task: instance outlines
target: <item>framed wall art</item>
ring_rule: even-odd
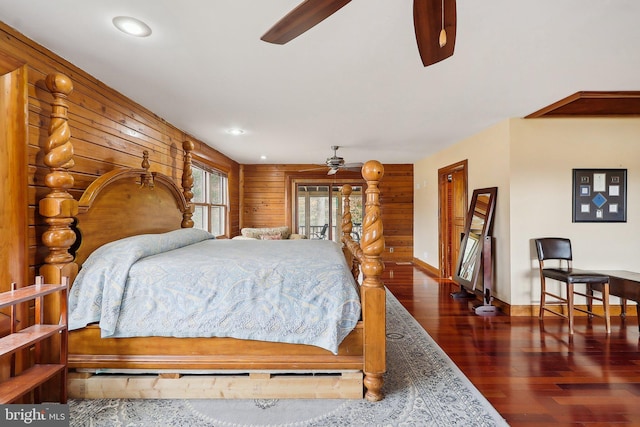
[[[573,169],[573,222],[626,222],[626,197],[627,169]]]

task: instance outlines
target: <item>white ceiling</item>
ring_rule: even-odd
[[[342,147],[338,153],[351,163],[375,158],[387,163],[413,163],[507,118],[523,116],[580,90],[640,90],[640,0],[457,0],[458,30],[454,57],[426,68],[422,67],[413,34],[412,0],[355,0],[305,34],[282,46],[261,42],[260,36],[302,0],[36,0],[0,0],[0,19],[183,130],[243,164],[260,163],[259,155],[267,155],[266,163],[323,163],[333,144]],[[114,29],[110,20],[117,15],[137,16],[153,28],[151,38],[133,38]],[[234,138],[225,131],[232,126],[246,129],[246,134]]]

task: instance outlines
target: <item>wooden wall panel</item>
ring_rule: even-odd
[[[385,165],[385,174],[380,186],[381,213],[383,221],[386,247],[382,259],[393,261],[412,261],[413,255],[413,164],[402,164],[400,165]],[[393,247],[393,254],[389,251]]]
[[[241,165],[242,182],[241,213],[241,227],[266,227],[284,225],[291,225],[287,211],[285,196],[287,192],[287,176],[294,176],[298,178],[312,178],[327,179],[326,173],[301,173],[297,171],[312,168],[314,165]],[[385,165],[385,175],[380,185],[383,225],[386,238],[386,248],[382,258],[391,261],[410,261],[413,257],[413,164],[393,164]],[[348,177],[361,178],[359,173],[346,173],[341,170],[335,178]]]
[[[29,170],[26,166],[27,152],[26,148],[27,134],[27,115],[24,108],[24,104],[27,98],[27,69],[24,65],[13,69],[17,64],[0,62],[0,150],[0,188],[3,200],[0,206],[0,292],[11,291],[11,283],[15,282],[19,288],[27,285],[27,234],[28,226],[26,219],[28,210],[26,194],[23,187]],[[24,314],[21,304],[18,309]],[[4,312],[9,313],[7,308]],[[24,317],[19,315],[20,320]]]
[[[65,74],[73,81],[74,89],[68,98],[69,110],[69,122],[75,154],[75,165],[71,171],[76,183],[70,192],[76,199],[94,179],[108,171],[121,167],[140,167],[143,150],[149,150],[152,171],[161,172],[173,178],[180,186],[183,160],[182,143],[186,138],[195,142],[194,155],[227,173],[231,187],[230,198],[230,234],[237,234],[239,225],[239,166],[236,162],[182,131],[143,107],[107,86],[77,67],[4,24],[0,22],[0,56],[26,64],[28,72],[28,136],[27,157],[28,185],[26,196],[29,207],[27,211],[29,255],[29,272],[32,277],[47,250],[39,244],[44,222],[37,212],[38,201],[49,191],[42,182],[48,170],[43,163],[44,147],[48,137],[52,97],[44,85],[45,75],[57,72]]]

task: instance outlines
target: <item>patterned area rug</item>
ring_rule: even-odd
[[[387,292],[387,368],[383,390],[385,396],[384,401],[373,403],[362,400],[221,400],[213,399],[191,400],[143,400],[121,399],[76,400],[69,401],[71,426],[177,426],[192,427],[288,426],[292,427],[337,426],[507,426],[506,422],[398,301],[393,295]]]

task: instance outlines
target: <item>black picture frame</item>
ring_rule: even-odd
[[[581,222],[626,222],[627,180],[627,169],[573,169],[573,203],[572,210],[574,223]]]

